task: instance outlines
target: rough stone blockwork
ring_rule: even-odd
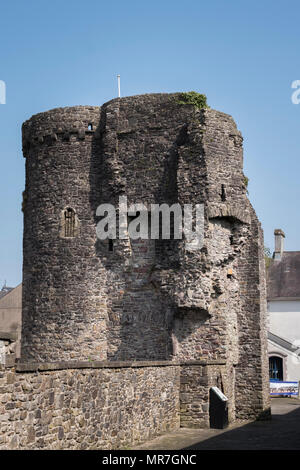
[[[179,427],[179,366],[171,366],[161,367],[157,365],[152,367],[120,368],[69,369],[31,372],[0,371],[0,449],[114,449],[129,446]]]
[[[267,367],[265,274],[261,226],[248,199],[243,170],[242,137],[231,116],[211,109],[197,109],[192,105],[179,103],[178,94],[153,94],[112,100],[101,107],[79,107],[58,109],[35,115],[23,125],[23,147],[26,160],[26,186],[24,196],[24,235],[22,361],[29,364],[67,361],[170,361],[175,368],[137,370],[69,372],[16,373],[13,384],[7,383],[11,376],[4,372],[3,400],[6,417],[17,403],[15,414],[3,422],[9,436],[14,436],[14,425],[23,430],[20,408],[24,408],[23,419],[32,426],[19,436],[23,446],[35,446],[41,438],[51,446],[77,446],[74,419],[67,416],[66,408],[49,402],[35,385],[50,379],[55,396],[60,396],[60,380],[70,396],[70,410],[82,418],[82,438],[85,446],[105,445],[128,442],[127,424],[136,418],[124,411],[122,426],[110,428],[110,419],[117,420],[119,402],[128,403],[134,383],[138,383],[135,405],[148,424],[144,426],[142,418],[132,426],[144,438],[166,426],[176,426],[176,412],[164,419],[166,409],[161,397],[170,394],[168,374],[175,374],[180,383],[176,392],[181,402],[181,424],[185,426],[209,426],[209,388],[216,384],[229,398],[229,420],[263,417],[269,413],[268,371]],[[95,211],[102,202],[118,206],[120,196],[127,196],[128,204],[143,203],[148,213],[152,204],[204,204],[204,237],[202,249],[194,250],[186,239],[132,240],[127,233],[124,239],[97,240],[96,227],[100,220]],[[50,423],[40,423],[45,417],[33,417],[32,400],[55,420],[53,437],[49,437]],[[101,412],[97,407],[105,394],[109,389],[110,401]],[[81,388],[80,381],[99,384],[99,399],[93,387]],[[102,441],[104,429],[109,429],[110,444]],[[82,394],[86,399],[86,405],[75,405]],[[88,417],[90,405],[97,418]],[[92,442],[88,442],[87,429],[93,433]],[[74,376],[74,386],[69,386],[70,374]],[[134,221],[134,215],[128,212],[128,221]],[[99,378],[109,378],[106,387]],[[186,365],[192,361],[206,365]],[[23,391],[23,382],[30,389]],[[182,364],[179,372],[175,363]]]
[[[182,365],[180,377],[180,421],[181,427],[194,428],[208,428],[210,424],[208,393],[211,386],[218,386],[221,390],[225,391],[229,398],[229,417],[232,422],[233,415],[232,408],[232,397],[230,393],[230,388],[226,376],[225,361],[218,364],[188,365]]]

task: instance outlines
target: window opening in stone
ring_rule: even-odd
[[[112,239],[108,239],[108,250],[109,252],[113,252],[113,241]]]
[[[67,208],[64,212],[64,236],[67,237],[75,237],[75,211],[71,208]]]
[[[222,184],[221,194],[221,198],[223,202],[226,201],[226,193],[225,186],[226,185]]]
[[[273,356],[269,358],[269,373],[270,379],[275,380],[282,381],[283,379],[283,362],[282,358],[275,356]]]
[[[93,130],[93,125],[90,123],[88,126],[88,130]]]

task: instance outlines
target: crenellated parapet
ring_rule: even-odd
[[[101,111],[101,107],[93,106],[76,106],[74,107],[58,108],[42,113],[37,114],[23,124],[22,129],[22,134],[23,154],[26,159],[28,155],[30,147],[42,145],[53,145],[58,141],[83,140],[88,136],[93,136],[98,129]]]

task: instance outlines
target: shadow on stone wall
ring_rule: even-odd
[[[108,360],[163,360],[171,358],[173,354],[172,335],[174,328],[174,313],[177,309],[172,295],[180,268],[180,240],[150,240],[148,245],[138,246],[141,241],[137,240],[133,243],[129,241],[114,240],[110,245],[108,240],[96,240],[95,247],[96,255],[104,266],[107,278],[98,281],[106,284],[107,308],[107,354]],[[92,149],[90,172],[90,206],[94,215],[95,228],[100,219],[96,215],[96,208],[103,203],[111,203],[118,207],[118,197],[134,191],[126,185],[132,185],[132,176],[127,171],[117,153],[117,133],[106,129],[106,119],[107,105],[103,105],[101,112],[100,124],[94,135]],[[186,141],[186,125],[178,131],[177,141],[166,146],[161,164],[160,182],[151,197],[151,202],[172,204],[178,202],[177,174],[178,156],[178,147]],[[147,195],[140,194],[137,189],[135,194],[136,200],[148,201]],[[169,284],[167,289],[161,289],[162,278]],[[149,162],[149,167],[154,163]],[[156,283],[154,278],[159,279]]]

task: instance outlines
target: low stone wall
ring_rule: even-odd
[[[228,398],[229,421],[233,422],[235,417],[234,374],[223,359],[182,362],[161,361],[117,362],[75,362],[18,364],[13,367],[0,369],[0,449],[125,449],[164,433],[181,427],[192,428],[206,428],[210,426],[209,407],[209,391],[212,386],[218,386]]]
[[[177,429],[180,425],[179,407],[180,365],[164,362],[149,363],[143,362],[135,363],[63,363],[19,365],[15,368],[0,370],[0,449],[110,449],[125,448],[171,430]]]

